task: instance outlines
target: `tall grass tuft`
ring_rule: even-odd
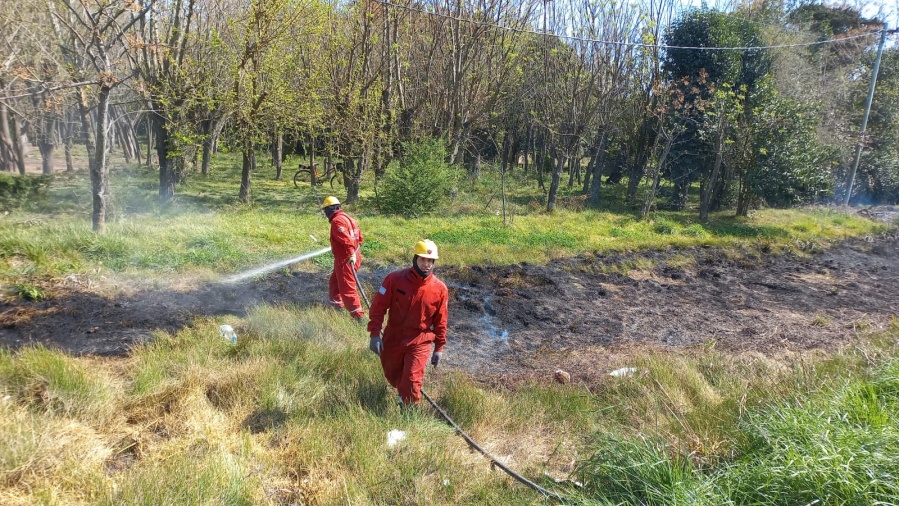
[[[674,451],[664,440],[644,437],[626,438],[610,432],[601,432],[593,443],[597,450],[579,466],[577,474],[584,487],[584,493],[594,499],[617,504],[676,505],[715,505],[723,503],[710,481],[699,472],[688,458]]]
[[[104,470],[104,463],[112,455],[112,450],[101,433],[81,423],[59,418],[47,413],[38,414],[22,406],[1,402],[0,407],[0,504],[8,505],[53,504],[89,504],[94,496],[108,485]]]
[[[153,459],[138,463],[119,477],[117,485],[108,495],[96,503],[102,505],[114,505],[153,506],[165,504],[216,505],[250,506],[269,503],[261,492],[257,475],[258,469],[253,469],[245,457],[224,449],[212,448],[202,444],[198,444],[169,458]]]
[[[815,502],[826,504],[896,504],[899,500],[899,372],[899,362],[893,361],[882,368],[873,378],[854,380],[840,387],[831,388],[803,402],[782,403],[770,409],[749,415],[741,426],[747,438],[738,461],[724,468],[716,479],[738,504],[809,504]]]
[[[0,384],[16,401],[39,412],[44,411],[88,421],[101,421],[107,419],[115,409],[115,388],[110,380],[95,370],[91,369],[86,363],[65,355],[60,352],[41,347],[32,347],[16,352],[0,351]]]

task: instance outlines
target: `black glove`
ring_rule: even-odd
[[[370,337],[370,343],[369,347],[372,352],[379,356],[383,350],[384,346],[381,337],[376,335]]]
[[[432,353],[431,360],[431,365],[433,366],[437,366],[443,354],[443,351],[436,351]]]

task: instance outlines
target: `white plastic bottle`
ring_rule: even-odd
[[[220,325],[220,331],[221,335],[232,344],[236,346],[237,340],[237,335],[233,328],[229,325]]]

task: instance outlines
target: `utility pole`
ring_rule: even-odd
[[[894,32],[887,29],[886,23],[884,25],[880,40],[866,103],[865,111],[863,117],[859,139],[856,149],[854,160],[844,198],[843,205],[848,205],[851,196],[855,178],[863,148],[865,134],[869,115],[871,107],[883,51],[887,34]]]

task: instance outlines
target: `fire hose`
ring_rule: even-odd
[[[460,427],[422,388],[421,393],[428,402],[441,416],[468,444],[472,448],[484,455],[487,459],[491,461],[491,465],[499,468],[514,479],[540,493],[545,497],[549,499],[553,499],[559,502],[565,502],[566,500],[563,496],[548,490],[522,476],[502,463],[483,448]],[[358,290],[370,311],[371,305],[362,286],[354,266],[351,266]]]

